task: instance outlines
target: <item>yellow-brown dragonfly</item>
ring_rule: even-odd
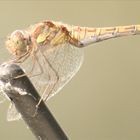
[[[29,64],[23,67],[28,70],[26,74],[32,76],[33,82],[35,86],[39,89],[42,94],[42,99],[45,101],[51,97],[61,89],[76,73],[79,69],[82,63],[83,59],[83,49],[84,47],[94,43],[109,39],[114,38],[130,35],[135,35],[140,33],[140,25],[121,26],[113,27],[94,28],[75,26],[64,24],[60,22],[48,21],[43,21],[31,26],[25,30],[16,30],[8,37],[6,42],[6,46],[11,53],[15,56],[14,62],[22,64]],[[33,79],[37,77],[38,81]]]

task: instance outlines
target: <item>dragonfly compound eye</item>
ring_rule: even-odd
[[[9,51],[14,55],[19,56],[24,55],[28,50],[28,46],[30,42],[29,39],[29,34],[26,32],[24,32],[20,30],[17,30],[13,32],[8,38],[6,42],[6,46]]]

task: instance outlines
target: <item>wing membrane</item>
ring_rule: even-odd
[[[37,60],[43,70],[43,72],[41,75],[37,76],[31,78],[31,80],[36,88],[37,88],[39,92],[43,93],[45,91],[46,97],[49,93],[49,98],[53,96],[55,94],[69,81],[78,71],[82,63],[83,59],[83,49],[77,48],[67,43],[68,44],[63,44],[55,47],[49,46],[47,50],[46,48],[41,46],[41,47],[37,53],[36,55],[38,59]],[[33,73],[33,75],[39,73],[40,73],[40,68],[38,64],[36,62],[35,67]],[[26,63],[24,67],[28,72],[31,66],[31,60],[29,59]],[[59,77],[58,82],[57,79],[57,74]],[[44,57],[43,55],[44,53]],[[46,92],[45,90],[46,88]]]

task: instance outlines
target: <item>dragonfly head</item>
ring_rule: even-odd
[[[21,56],[28,52],[29,52],[30,47],[31,43],[31,38],[29,33],[21,30],[17,30],[12,33],[11,34],[7,39],[6,44],[7,49],[14,55],[18,57],[19,56]]]

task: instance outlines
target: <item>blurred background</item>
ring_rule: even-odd
[[[70,140],[140,140],[140,72],[140,36],[130,36],[128,37],[118,38],[91,45],[85,49],[85,60],[79,72],[58,94],[48,101],[49,108],[64,131],[65,131]],[[73,25],[96,27],[114,26],[119,25],[140,24],[140,20],[139,16],[140,10],[140,0],[97,0],[99,1],[91,0],[58,0],[16,0],[11,1],[5,0],[0,0],[0,40],[1,38],[0,47],[0,62],[5,61],[8,54],[7,49],[3,50],[5,38],[8,34],[17,29],[25,29],[30,25],[47,19],[57,21],[61,21],[68,24]],[[35,140],[35,138],[27,127],[24,121],[8,122],[6,120],[6,115],[9,104],[8,101],[0,105],[0,139],[5,140],[26,140],[24,139]]]

